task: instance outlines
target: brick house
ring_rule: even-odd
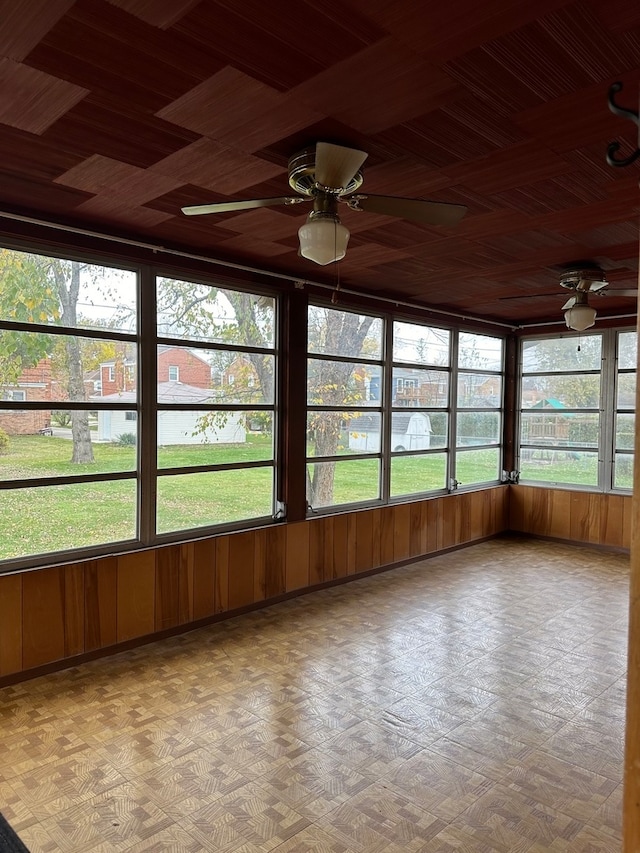
[[[25,435],[36,434],[40,431],[49,427],[51,420],[51,410],[30,411],[19,409],[20,403],[27,401],[32,402],[50,401],[52,397],[52,373],[51,362],[49,358],[43,358],[34,366],[23,370],[16,383],[10,386],[0,387],[0,397],[5,401],[12,401],[17,405],[14,411],[0,411],[0,429],[4,430],[8,435]]]
[[[177,382],[197,388],[211,388],[211,366],[207,361],[192,351],[182,347],[162,346],[158,346],[158,383]],[[100,387],[102,397],[135,390],[137,385],[137,361],[135,351],[125,345],[119,351],[114,360],[103,362],[100,366]]]

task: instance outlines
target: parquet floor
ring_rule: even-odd
[[[619,851],[628,559],[623,556],[545,542],[505,539],[480,545],[283,603],[253,614],[0,691],[0,808],[33,853],[213,851],[300,853],[543,853]]]

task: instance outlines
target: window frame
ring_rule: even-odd
[[[73,327],[43,323],[25,323],[0,319],[0,332],[5,329],[13,331],[119,342],[135,347],[137,364],[137,398],[135,406],[130,402],[106,402],[100,398],[81,401],[25,401],[20,403],[20,410],[51,411],[58,410],[135,412],[138,438],[135,467],[123,471],[38,477],[27,480],[0,480],[0,495],[11,490],[123,480],[135,481],[136,495],[135,537],[0,559],[0,576],[8,572],[58,565],[199,538],[218,533],[250,529],[283,520],[280,497],[282,492],[280,465],[280,422],[277,414],[282,393],[280,364],[282,299],[281,291],[253,282],[231,282],[219,275],[198,273],[168,264],[155,265],[99,252],[81,252],[60,246],[55,248],[30,241],[3,239],[0,246],[10,251],[37,255],[133,273],[136,277],[136,330],[132,333],[95,328]],[[156,412],[157,356],[155,286],[155,275],[162,277],[172,277],[209,286],[267,296],[274,300],[274,341],[271,350],[275,358],[273,414],[273,454],[267,465],[273,469],[273,511],[269,516],[202,527],[176,530],[165,534],[155,532],[155,485],[159,475],[156,460]],[[15,411],[15,402],[0,399],[0,411]],[[239,404],[235,408],[252,411],[271,406]],[[192,348],[191,342],[180,340],[175,344]],[[229,349],[238,350],[253,349],[233,344]],[[109,369],[115,378],[115,366],[110,364]],[[246,463],[246,467],[256,467],[256,463]],[[210,343],[201,348],[213,348]]]
[[[492,486],[502,482],[504,465],[505,388],[506,384],[505,366],[506,362],[506,336],[476,330],[471,332],[466,328],[455,329],[453,344],[451,386],[450,390],[452,414],[450,447],[451,451],[449,486],[449,491],[471,491]],[[502,340],[500,364],[499,368],[478,367],[474,368],[460,365],[460,338],[461,334],[470,334]],[[498,377],[500,384],[500,396],[497,406],[464,406],[459,404],[458,397],[460,375]],[[487,444],[463,446],[458,444],[460,415],[468,413],[493,414],[498,415],[498,438],[496,442]],[[458,462],[462,455],[481,450],[498,450],[497,478],[469,483],[458,480],[459,469]]]
[[[382,368],[381,403],[378,407],[366,406],[366,413],[380,413],[381,429],[380,451],[376,453],[358,453],[351,456],[339,455],[328,457],[305,456],[305,465],[320,461],[345,463],[345,460],[378,459],[380,467],[379,499],[346,503],[337,503],[324,507],[307,507],[307,517],[336,514],[364,508],[408,503],[445,495],[454,491],[469,492],[494,487],[503,482],[506,369],[507,334],[464,326],[460,328],[421,318],[398,313],[369,310],[348,304],[336,306],[326,300],[315,298],[309,301],[309,306],[327,308],[379,318],[383,323],[383,341],[381,359],[372,359],[365,356],[341,357],[319,354],[307,349],[307,360],[318,358],[341,361],[373,364]],[[495,444],[474,446],[469,450],[496,449],[498,456],[497,475],[495,479],[470,484],[456,483],[455,471],[458,452],[467,452],[456,447],[458,410],[462,412],[471,411],[486,411],[499,416],[498,440]],[[449,337],[448,363],[444,365],[427,362],[398,361],[393,358],[394,326],[396,322],[446,332]],[[424,490],[396,495],[391,495],[391,466],[394,458],[424,455],[445,455],[445,482],[442,488]],[[394,414],[446,414],[448,430],[445,446],[398,451],[394,451],[392,445],[392,427]],[[431,406],[403,407],[393,404],[398,377],[394,380],[394,372],[399,369],[433,370],[447,375],[447,406]],[[499,377],[501,389],[500,400],[496,407],[473,409],[457,406],[457,386],[459,373],[490,375]],[[482,335],[502,340],[502,348],[500,369],[480,368],[458,368],[459,333]],[[306,411],[331,410],[328,406],[307,404]],[[332,409],[342,411],[348,406],[339,406]]]
[[[306,494],[307,518],[319,514],[328,515],[364,508],[384,505],[385,484],[386,476],[383,455],[386,433],[384,413],[384,401],[388,394],[385,367],[386,331],[386,321],[384,313],[357,308],[353,306],[335,305],[327,300],[315,299],[309,301],[307,308],[307,318],[310,309],[314,307],[380,319],[382,324],[381,355],[378,359],[360,355],[354,356],[345,356],[321,353],[312,351],[307,344],[306,358],[307,370],[307,386],[305,390],[306,424],[310,412],[339,412],[364,410],[367,414],[378,414],[380,418],[380,449],[376,452],[357,453],[351,456],[340,454],[325,456],[309,456],[306,451],[307,440],[305,431],[305,469],[307,480],[309,467],[315,464],[336,463],[348,464],[371,459],[378,461],[378,498],[372,500],[354,501],[315,507],[310,504],[308,492]],[[312,361],[338,362],[348,364],[367,364],[381,368],[381,376],[379,405],[362,407],[356,404],[345,403],[340,405],[318,404],[308,404],[308,364]]]
[[[520,336],[519,342],[517,404],[515,415],[515,461],[518,481],[528,486],[608,494],[631,495],[632,488],[615,486],[616,430],[616,420],[618,413],[634,414],[634,409],[617,409],[617,392],[620,375],[636,373],[636,367],[619,369],[618,365],[619,345],[619,334],[635,332],[635,326],[611,326],[580,333],[565,332],[554,335],[546,333]],[[568,444],[561,449],[567,452],[586,452],[597,453],[597,475],[595,484],[570,483],[553,480],[532,480],[521,476],[521,464],[523,450],[535,449],[548,450],[541,442],[522,442],[522,431],[523,415],[528,409],[523,408],[523,379],[527,376],[544,376],[561,377],[575,375],[600,375],[598,407],[572,407],[562,410],[568,414],[598,414],[598,439],[596,447],[590,447],[585,444]],[[575,340],[577,346],[587,337],[597,337],[601,338],[600,369],[580,369],[548,371],[540,370],[524,371],[524,344],[529,341],[566,339]],[[621,451],[626,455],[633,456],[633,451]]]
[[[151,288],[154,305],[152,316],[152,347],[155,354],[159,347],[170,346],[185,350],[229,352],[244,354],[256,353],[274,358],[274,398],[272,403],[228,403],[162,404],[156,399],[157,376],[152,390],[153,398],[152,418],[154,422],[150,427],[149,452],[153,457],[149,467],[154,471],[155,482],[152,499],[147,502],[148,511],[146,521],[152,543],[157,545],[219,533],[246,530],[283,520],[280,509],[282,489],[280,463],[280,401],[282,393],[280,378],[282,298],[280,293],[252,283],[242,286],[219,277],[203,275],[158,265],[150,269],[152,283]],[[271,298],[274,303],[273,347],[263,347],[234,343],[227,343],[159,334],[157,325],[156,294],[157,281],[162,278],[198,285]],[[268,460],[227,463],[215,463],[193,466],[159,467],[157,460],[157,415],[163,411],[250,412],[265,411],[272,413],[272,458]],[[248,470],[258,468],[272,468],[272,510],[270,514],[232,521],[162,532],[157,530],[157,484],[161,478],[201,473],[211,473],[235,470]],[[235,387],[235,381],[230,383],[223,387]],[[229,373],[228,379],[235,378]],[[147,373],[151,372],[150,364]]]

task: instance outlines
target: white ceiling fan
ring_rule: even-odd
[[[428,200],[366,194],[358,192],[363,182],[361,167],[368,155],[362,151],[324,142],[317,142],[314,148],[307,149],[290,157],[288,170],[290,186],[298,195],[197,205],[181,208],[185,215],[225,213],[275,205],[291,205],[307,202],[314,205],[305,222],[299,229],[300,255],[322,266],[340,260],[346,253],[349,231],[340,221],[337,210],[339,202],[353,210],[403,218],[420,224],[449,226],[457,224],[467,210],[466,206]]]
[[[577,331],[583,331],[594,325],[597,315],[596,309],[589,302],[589,294],[600,296],[606,295],[637,298],[638,289],[609,289],[609,283],[601,269],[595,265],[585,264],[569,268],[560,274],[559,284],[574,293],[562,307],[567,327]],[[535,293],[500,298],[509,299],[547,297],[552,294],[546,293]]]

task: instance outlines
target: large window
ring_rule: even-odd
[[[503,343],[501,338],[464,332],[460,333],[429,325],[316,306],[309,307],[309,337],[307,423],[307,498],[311,511],[348,504],[399,501],[422,495],[500,481],[501,469]]]
[[[632,488],[632,477],[636,364],[636,333],[610,330],[586,335],[523,339],[522,345],[519,478],[524,481],[604,490]]]
[[[392,498],[446,489],[448,473],[450,422],[449,408],[451,369],[451,331],[420,324],[397,321],[393,323],[391,424],[390,437],[390,476],[389,491]]]
[[[637,369],[637,332],[620,332],[617,336],[617,363],[615,397],[615,427],[613,431],[613,488],[631,489],[633,485],[633,456],[635,432],[635,406]]]
[[[376,501],[381,498],[382,412],[384,389],[383,352],[383,321],[379,317],[311,305],[308,312],[307,453],[307,501],[312,510],[337,505]]]
[[[274,298],[166,277],[157,277],[157,411],[156,434],[158,474],[156,516],[156,531],[162,534],[188,529],[271,517],[274,513],[276,480],[274,444],[276,360],[276,315]]]
[[[307,389],[287,388],[286,401],[306,408],[306,442],[301,431],[292,436],[286,470],[279,469],[279,377],[290,375],[279,361],[279,301],[273,291],[245,288],[144,264],[135,267],[0,248],[0,561],[7,570],[81,558],[274,522],[286,516],[282,495],[299,494],[295,481],[305,464],[308,512],[378,505],[439,493],[499,482],[502,385],[502,339],[434,326],[409,318],[321,304],[308,306]],[[631,461],[629,389],[636,378],[631,366],[622,366],[618,396],[615,444],[616,482],[623,483]],[[632,343],[620,337],[621,359]],[[296,423],[295,411],[287,428],[290,437]]]
[[[139,288],[140,271],[0,248],[0,559],[28,565],[37,556],[78,550],[85,554],[155,542],[205,528],[229,528],[273,519],[276,495],[275,423],[276,387],[276,303],[273,297],[158,276],[156,291]],[[138,318],[157,312],[157,338],[139,330]]]
[[[455,436],[455,484],[465,486],[495,481],[500,478],[501,466],[502,418],[503,394],[502,382],[503,360],[503,342],[501,338],[466,332],[459,332],[458,343]]]
[[[10,250],[0,249],[0,559],[19,558],[29,555],[135,540],[138,534],[138,461],[135,441],[128,441],[130,426],[124,421],[138,410],[138,392],[127,388],[123,368],[126,357],[136,358],[138,344],[137,327],[138,274],[134,271]],[[112,424],[109,440],[104,439],[105,424]],[[104,389],[101,395],[96,393],[102,375]]]

